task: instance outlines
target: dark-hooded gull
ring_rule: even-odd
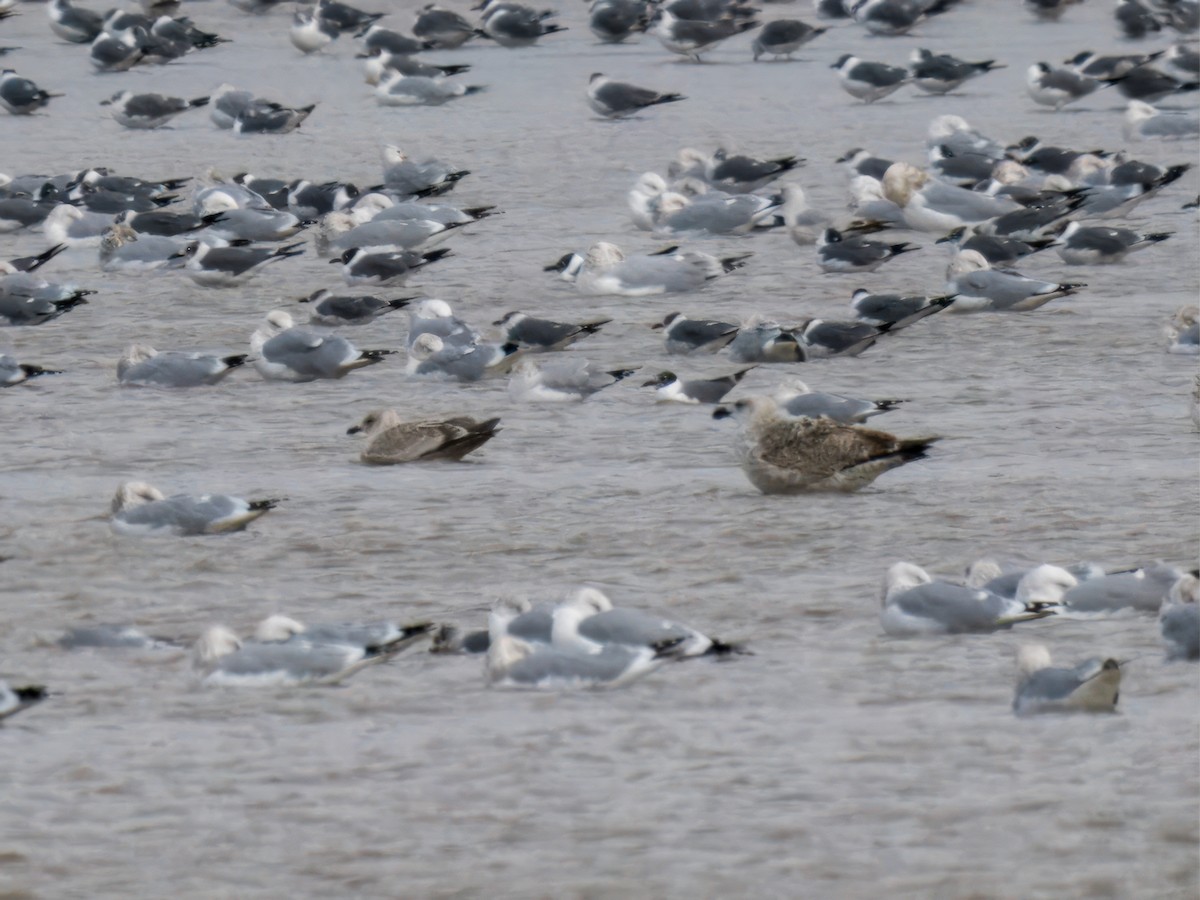
[[[144,482],[125,482],[119,486],[111,505],[111,528],[119,534],[130,535],[164,534],[187,535],[215,534],[239,531],[274,508],[280,501],[276,499],[250,500],[219,494],[206,494],[198,496],[174,495],[167,497],[159,490]]]
[[[1081,75],[1072,69],[1051,66],[1044,62],[1033,63],[1027,71],[1026,83],[1029,95],[1038,104],[1060,110],[1064,106],[1088,96],[1102,86],[1101,82],[1089,77]]]
[[[247,355],[219,356],[197,352],[173,351],[158,351],[144,344],[133,344],[126,349],[117,363],[117,377],[121,384],[138,386],[191,387],[216,384],[247,361]]]
[[[363,433],[368,441],[359,456],[364,463],[382,465],[437,459],[459,460],[489,441],[499,430],[499,418],[477,420],[467,417],[455,417],[438,420],[402,420],[394,410],[382,409],[370,412],[357,424],[347,429],[347,434]]]
[[[1160,609],[1159,618],[1161,636],[1167,652],[1168,661],[1182,660],[1193,661],[1200,660],[1200,580],[1195,574],[1187,574],[1179,579],[1172,588]]]
[[[594,0],[589,9],[588,27],[600,41],[607,43],[620,43],[635,34],[646,31],[649,26],[654,5],[646,0]]]
[[[766,22],[753,39],[751,47],[755,62],[763,55],[781,56],[790,60],[792,56],[799,48],[827,31],[827,28],[811,26],[801,20],[793,19],[780,19]]]
[[[934,242],[950,244],[955,251],[973,250],[979,253],[993,266],[1012,262],[1055,245],[1055,239],[1048,239],[1025,241],[1015,238],[994,236],[977,233],[973,226],[959,226]]]
[[[957,253],[947,269],[947,290],[957,295],[950,311],[957,312],[994,311],[1027,311],[1035,309],[1054,299],[1070,295],[1086,285],[1082,283],[1054,283],[1028,277],[1009,270],[992,269],[985,258],[975,251],[968,250]]]
[[[46,106],[50,100],[64,95],[47,92],[40,88],[31,80],[20,76],[10,69],[0,70],[0,104],[12,115],[28,115]]]
[[[0,323],[16,326],[40,325],[59,317],[80,305],[87,304],[86,296],[96,292],[88,290],[80,290],[68,285],[55,285],[34,276],[19,273],[5,275],[0,273]]]
[[[882,63],[862,60],[850,54],[844,54],[830,67],[838,71],[840,83],[844,90],[852,96],[869,104],[885,98],[910,81],[909,73],[906,69]]]
[[[820,491],[849,492],[864,487],[888,470],[925,457],[927,448],[939,437],[898,438],[885,432],[841,424],[826,418],[798,419],[782,414],[773,398],[760,396],[742,399],[730,407],[719,407],[714,413],[714,419],[735,415],[744,422],[738,448],[743,470],[753,485],[766,494],[789,494]]]
[[[921,567],[909,562],[899,562],[890,567],[885,576],[881,597],[881,625],[886,633],[897,636],[929,634],[986,633],[1008,628],[1014,624],[1046,617],[1053,614],[1038,604],[1000,596],[985,590],[934,579]]]
[[[678,93],[664,93],[614,80],[600,73],[592,73],[586,93],[587,101],[592,110],[602,117],[612,119],[629,117],[651,106],[680,101],[687,98]]]
[[[956,300],[956,295],[951,294],[938,296],[873,293],[864,289],[858,289],[852,294],[851,307],[860,320],[877,327],[890,326],[893,331],[906,327],[923,318],[949,307]]]
[[[667,8],[660,8],[658,19],[653,32],[663,46],[671,52],[686,56],[696,62],[700,62],[700,53],[712,48],[729,37],[751,30],[759,25],[758,21],[751,19],[747,20],[728,16],[712,21],[679,18]]]
[[[491,324],[502,328],[505,340],[531,349],[549,351],[563,349],[581,339],[597,333],[602,326],[611,322],[609,318],[597,319],[579,323],[567,323],[533,317],[518,311],[511,311]]]
[[[1129,253],[1144,249],[1171,237],[1172,232],[1142,233],[1128,229],[1099,226],[1083,226],[1077,221],[1070,221],[1055,243],[1055,249],[1064,262],[1073,265],[1115,264],[1122,261]]]
[[[658,400],[695,404],[706,403],[719,403],[755,366],[751,366],[725,376],[707,379],[681,379],[675,373],[668,371],[659,372],[653,379],[643,383],[643,387],[653,386]]]
[[[871,33],[886,36],[897,36],[905,34],[928,16],[946,11],[952,4],[924,2],[920,0],[844,0],[845,5],[854,21],[862,25]]]
[[[53,33],[65,41],[82,44],[91,43],[103,30],[103,16],[93,10],[81,7],[76,7],[68,0],[51,0],[45,7],[50,20],[50,27]]]
[[[584,400],[597,392],[613,385],[634,373],[637,368],[601,370],[585,358],[552,358],[539,365],[531,359],[523,359],[514,368],[508,384],[509,395],[515,400],[534,402],[575,402]]]
[[[0,353],[0,388],[10,387],[24,382],[31,378],[46,375],[62,374],[62,370],[53,370],[36,364],[22,363],[10,355]]]
[[[522,4],[505,0],[487,0],[482,9],[482,31],[501,46],[512,48],[532,46],[542,36],[568,30],[563,26],[546,22],[547,15]]]
[[[925,49],[916,49],[912,55],[912,69],[914,85],[928,93],[942,95],[960,88],[967,80],[1005,66],[996,64],[993,59],[980,62],[969,62],[947,54],[935,54]]]
[[[815,418],[824,417],[843,424],[861,424],[869,418],[894,410],[904,400],[890,399],[876,401],[811,390],[806,383],[798,379],[790,379],[777,389],[774,396],[781,412],[797,418]]]
[[[871,272],[884,263],[901,255],[921,248],[906,242],[890,244],[861,237],[845,236],[835,228],[826,228],[816,243],[816,254],[819,267],[825,272],[837,274]]]
[[[405,308],[415,297],[387,299],[368,295],[356,296],[335,295],[331,290],[322,288],[305,298],[300,298],[299,303],[313,303],[310,313],[309,322],[315,324],[338,326],[343,325],[365,325],[387,313]]]
[[[269,248],[230,246],[214,247],[203,241],[192,241],[176,256],[187,259],[183,269],[196,284],[206,287],[224,287],[240,285],[250,279],[269,263],[288,258],[303,255],[303,242]]]
[[[334,643],[316,643],[305,641],[269,642],[243,642],[229,629],[217,626],[204,632],[193,647],[194,665],[202,674],[202,681],[205,685],[262,687],[304,684],[337,684],[365,667],[388,659],[391,654],[385,650]]]
[[[709,320],[692,320],[680,312],[673,312],[664,317],[663,322],[653,324],[650,328],[662,331],[666,351],[670,354],[688,354],[696,352],[716,352],[731,343],[738,334],[740,326],[732,323]]]
[[[1121,664],[1115,659],[1090,658],[1072,667],[1053,667],[1048,649],[1042,645],[1023,645],[1018,649],[1017,660],[1019,675],[1012,708],[1017,715],[1076,712],[1114,712],[1118,700],[1121,677]]]
[[[0,678],[0,722],[44,700],[49,694],[44,686],[35,685],[12,687],[4,680]]]
[[[112,116],[119,124],[132,129],[155,129],[165,125],[184,112],[207,105],[210,98],[206,96],[190,100],[153,93],[139,94],[126,90],[117,93],[107,100],[101,102],[101,106],[109,106]]]
[[[416,20],[412,29],[413,35],[430,45],[430,49],[454,49],[480,34],[478,29],[457,12],[430,3],[419,10],[416,14]]]
[[[370,252],[361,248],[348,248],[339,256],[328,263],[341,265],[342,277],[347,286],[368,285],[377,286],[403,283],[413,271],[447,256],[451,251],[445,248],[425,251],[409,250]]]
[[[336,335],[320,334],[296,327],[290,314],[282,310],[272,310],[251,337],[250,342],[256,368],[265,379],[298,382],[307,382],[323,378],[338,379],[356,369],[382,362],[383,357],[396,352],[391,350],[359,350],[347,340]]]

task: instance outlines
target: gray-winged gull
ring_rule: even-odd
[[[182,268],[185,264],[182,254],[186,245],[168,236],[138,233],[135,229],[124,224],[117,223],[108,227],[101,237],[99,248],[99,267],[105,271],[138,272],[169,268]]]
[[[711,638],[681,623],[630,608],[614,608],[608,597],[594,588],[582,588],[552,610],[551,641],[556,648],[595,654],[611,646],[634,648],[655,648],[674,644],[672,654],[681,658],[735,652],[738,648]]]
[[[96,649],[156,649],[178,647],[177,643],[168,639],[152,637],[135,626],[115,624],[101,624],[90,626],[81,626],[69,629],[56,642],[63,650]]]
[[[955,302],[950,308],[952,312],[1003,311],[1023,312],[1035,309],[1054,299],[1070,295],[1086,285],[1082,283],[1053,283],[1030,278],[1010,270],[992,269],[985,258],[976,251],[968,250],[957,254],[947,268],[947,291],[956,294]]]
[[[728,346],[730,358],[735,361],[744,363],[775,362],[802,362],[808,359],[807,347],[792,329],[785,329],[779,323],[754,316],[742,326]]]
[[[973,250],[980,253],[991,265],[1007,264],[1055,245],[1055,239],[1045,239],[1026,241],[1017,238],[989,235],[980,233],[972,226],[959,226],[934,242],[950,244],[955,252],[966,250]]]
[[[1129,253],[1144,249],[1171,237],[1172,232],[1139,233],[1130,229],[1101,226],[1083,226],[1077,221],[1071,221],[1060,234],[1055,244],[1056,251],[1063,261],[1072,265],[1114,264],[1122,261]]]
[[[648,674],[674,658],[678,641],[656,648],[629,648],[619,645],[611,645],[596,653],[565,651],[552,646],[535,645],[507,634],[491,637],[485,667],[485,677],[490,686],[549,690],[622,687]]]
[[[481,93],[486,87],[479,85],[467,85],[441,77],[431,77],[419,75],[407,75],[397,71],[378,84],[375,93],[376,103],[385,106],[440,106],[452,100]]]
[[[133,344],[126,349],[117,364],[117,377],[121,384],[141,386],[190,387],[215,384],[227,377],[234,369],[243,365],[248,357],[244,355],[219,356],[197,352],[173,351],[158,351],[144,344]]]
[[[655,330],[662,330],[666,352],[670,354],[689,354],[695,352],[716,352],[731,343],[737,336],[741,326],[732,323],[709,320],[692,320],[680,312],[673,312],[664,317],[663,322],[654,324],[650,327]]]
[[[281,501],[277,499],[247,500],[222,494],[206,494],[198,496],[174,495],[167,497],[159,490],[144,482],[126,482],[120,485],[111,503],[111,528],[119,534],[136,535],[167,533],[178,535],[216,534],[242,530],[275,507]]]
[[[998,65],[993,59],[979,62],[969,62],[944,53],[935,54],[926,49],[917,49],[913,51],[911,59],[914,85],[928,93],[942,95],[955,90],[960,87],[968,80],[1006,66]]]
[[[1102,86],[1100,81],[1081,75],[1071,69],[1060,67],[1054,67],[1044,62],[1039,62],[1030,66],[1026,74],[1026,84],[1029,95],[1036,103],[1059,110],[1064,106],[1088,96]]]
[[[360,457],[364,463],[383,465],[425,460],[441,459],[458,460],[482,446],[498,432],[499,417],[479,421],[468,417],[456,417],[440,420],[404,421],[394,410],[380,409],[368,413],[360,423],[348,429],[347,434],[364,433],[367,440]]]
[[[407,338],[407,346],[411,349],[422,335],[433,335],[439,338],[445,343],[453,345],[465,344],[470,345],[482,340],[480,332],[468,323],[455,316],[449,303],[439,298],[428,298],[409,308],[409,328]]]
[[[662,371],[652,379],[643,383],[643,387],[654,386],[658,400],[695,404],[706,403],[719,403],[755,366],[751,366],[725,376],[707,379],[681,379],[674,372]]]
[[[390,655],[387,651],[344,644],[295,641],[263,643],[251,642],[244,643],[229,629],[216,625],[205,631],[193,646],[194,666],[203,673],[202,681],[205,685],[262,687],[303,684],[337,684],[366,666],[385,661]]]
[[[207,287],[222,287],[239,285],[253,277],[263,266],[278,260],[303,255],[303,242],[269,248],[231,246],[223,247],[214,247],[203,241],[192,241],[177,255],[187,260],[184,266],[185,272],[196,284]]]
[[[1187,576],[1175,567],[1160,562],[1131,571],[1112,573],[1099,578],[1092,578],[1084,581],[1067,592],[1063,599],[1064,606],[1071,612],[1088,613],[1114,612],[1125,608],[1145,612],[1156,613],[1176,582]]]
[[[403,283],[412,271],[448,256],[451,251],[446,248],[424,251],[408,250],[369,252],[361,248],[348,248],[338,257],[329,261],[330,264],[340,264],[344,282],[348,285],[382,285]]]
[[[956,300],[956,295],[952,294],[938,296],[873,293],[864,289],[858,289],[852,295],[851,306],[859,320],[878,327],[890,325],[893,331],[906,327],[923,318],[949,307]]]
[[[282,310],[272,310],[250,338],[251,352],[257,355],[253,365],[265,379],[298,382],[307,382],[322,378],[338,379],[356,369],[382,362],[384,357],[395,352],[391,350],[358,350],[352,343],[336,335],[320,334],[296,327],[290,314]]]
[[[518,345],[510,343],[467,342],[455,343],[430,333],[424,333],[409,348],[409,359],[405,370],[410,375],[442,377],[464,382],[474,382],[489,376],[507,373],[525,352]]]
[[[702,194],[693,200],[679,193],[667,192],[659,196],[653,229],[658,235],[667,236],[692,232],[704,234],[744,234],[781,225],[783,221],[777,214],[781,207],[776,199],[749,194],[732,195],[721,193]]]
[[[482,26],[483,32],[501,46],[511,48],[532,46],[542,36],[568,30],[563,26],[546,22],[543,14],[527,6],[508,0],[487,0],[481,10]]]
[[[479,35],[479,31],[458,12],[439,7],[434,3],[430,3],[418,10],[412,32],[415,36],[430,45],[430,49],[454,49],[471,39]]]
[[[574,279],[578,292],[589,295],[647,296],[664,293],[693,291],[700,288],[710,281],[740,268],[751,254],[747,253],[720,259],[698,251],[680,251],[675,246],[655,254],[627,257],[616,245],[606,242],[597,242],[589,248]],[[560,263],[546,268],[555,271],[569,269],[570,263],[564,258]]]
[[[584,337],[597,333],[602,326],[611,322],[610,318],[594,319],[578,323],[567,323],[534,317],[518,311],[510,311],[491,324],[502,328],[505,341],[538,350],[560,350]]]
[[[956,633],[986,633],[1008,628],[1017,623],[1046,617],[1054,613],[1035,604],[1000,596],[985,590],[933,579],[920,567],[912,563],[900,562],[890,567],[886,574],[881,595],[881,625],[886,633],[897,636]]]
[[[386,621],[355,623],[346,622],[306,624],[288,616],[275,614],[259,622],[254,633],[254,641],[261,643],[284,643],[339,644],[394,654],[411,645],[432,631],[434,627],[431,623],[423,622],[401,625]]]
[[[790,60],[792,54],[802,46],[828,30],[822,27],[813,27],[798,19],[777,19],[764,24],[750,44],[755,62],[763,55],[782,56]]]
[[[868,104],[883,99],[910,81],[909,70],[882,63],[861,60],[850,54],[844,54],[830,67],[838,71],[840,83],[846,92]]]
[[[1130,140],[1151,139],[1186,139],[1200,134],[1200,118],[1193,114],[1179,111],[1166,111],[1160,110],[1145,102],[1132,100],[1128,105],[1125,115],[1123,129],[1125,137]]]
[[[901,255],[921,248],[905,242],[890,244],[861,237],[846,237],[835,228],[826,228],[816,242],[816,253],[818,264],[823,271],[829,273],[849,273],[872,272],[884,263]]]
[[[1159,616],[1160,630],[1163,642],[1166,647],[1168,661],[1182,660],[1195,661],[1200,660],[1200,579],[1195,574],[1187,574],[1179,579],[1172,588],[1160,610]]]
[[[597,115],[611,119],[622,118],[631,116],[651,106],[679,101],[687,98],[678,93],[664,93],[611,79],[600,73],[593,73],[590,78],[586,94],[588,104]]]
[[[883,195],[902,209],[905,223],[911,228],[943,234],[957,227],[983,222],[1020,209],[1020,204],[1005,197],[994,197],[933,179],[925,172],[905,162],[896,162],[885,172],[882,182]]]
[[[334,294],[331,290],[322,288],[315,291],[307,297],[298,299],[302,303],[312,303],[309,320],[310,324],[333,325],[348,325],[355,326],[368,324],[384,314],[404,308],[415,298],[410,297],[386,299],[369,295],[351,296]]]
[[[522,359],[514,369],[508,384],[509,395],[515,400],[535,402],[566,402],[581,401],[633,374],[637,368],[601,370],[585,358],[555,358],[547,360],[540,365],[531,359]]]
[[[744,20],[729,16],[711,22],[707,21],[678,18],[668,8],[660,7],[657,23],[653,32],[665,48],[672,52],[688,57],[697,62],[701,61],[699,54],[732,36],[752,29],[760,25],[755,19]]]
[[[782,415],[773,398],[760,396],[741,399],[731,407],[719,407],[713,414],[716,419],[735,414],[743,423],[738,449],[743,469],[751,483],[765,494],[787,494],[816,491],[850,492],[862,488],[890,469],[925,457],[927,448],[939,437],[898,438],[885,432],[841,424],[828,419],[798,419]]]
[[[775,391],[774,398],[782,412],[790,416],[801,418],[818,418],[823,416],[843,424],[861,424],[871,417],[891,411],[904,401],[895,399],[871,400],[847,397],[842,395],[812,391],[801,379],[793,379],[784,383]]]
[[[126,90],[117,93],[107,100],[101,101],[100,105],[109,106],[112,116],[119,124],[132,129],[153,129],[161,127],[188,110],[202,107],[208,104],[210,98],[206,96],[190,100],[153,93],[139,94]]]
[[[1052,667],[1050,653],[1044,645],[1025,645],[1018,648],[1017,657],[1019,676],[1012,708],[1017,715],[1069,712],[1114,712],[1118,700],[1121,677],[1121,664],[1115,659],[1090,658],[1072,667]]]
[[[46,106],[51,99],[64,95],[51,93],[40,88],[31,80],[20,76],[10,69],[5,69],[0,74],[0,104],[12,115],[28,115]]]

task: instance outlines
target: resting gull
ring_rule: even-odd
[[[751,46],[754,61],[767,54],[777,57],[781,56],[790,60],[793,53],[797,51],[800,47],[826,32],[827,28],[811,26],[801,20],[793,19],[780,19],[766,22],[755,36]]]
[[[221,494],[193,496],[179,494],[167,497],[159,490],[144,482],[125,482],[119,486],[111,505],[111,528],[119,534],[138,535],[165,533],[180,535],[216,534],[243,530],[249,524],[274,508],[281,501],[277,499],[248,500]]]
[[[575,324],[537,318],[518,311],[509,311],[492,325],[502,327],[505,340],[531,349],[549,351],[563,349],[584,337],[597,333],[602,326],[611,322],[609,318],[595,319]]]
[[[932,579],[924,569],[912,563],[899,562],[890,567],[885,577],[881,599],[881,625],[886,633],[897,636],[956,633],[986,633],[1007,628],[1017,623],[1046,617],[1054,613],[1039,602],[1003,597],[986,590]],[[1042,583],[1058,582],[1053,573],[1041,573],[1037,576],[1039,592],[1044,590]]]
[[[834,228],[826,228],[816,243],[817,263],[823,271],[829,273],[849,273],[872,272],[884,263],[901,255],[921,248],[905,242],[889,244],[860,237],[847,237]]]
[[[606,242],[597,242],[589,248],[585,257],[577,264],[571,254],[546,270],[568,273],[573,267],[576,271],[574,279],[578,292],[589,295],[647,296],[664,293],[683,292],[699,289],[712,280],[742,267],[751,254],[747,253],[720,259],[697,251],[679,251],[677,247],[667,248],[655,254],[627,257],[616,245]]]
[[[924,457],[928,448],[938,437],[899,438],[884,432],[840,424],[827,418],[799,419],[781,414],[777,403],[770,397],[757,396],[740,400],[731,407],[720,407],[713,413],[715,419],[735,415],[744,421],[739,449],[743,469],[752,484],[765,494],[787,494],[818,491],[850,492],[862,488],[890,469]]]
[[[275,614],[264,619],[255,627],[254,640],[260,643],[287,643],[336,644],[374,650],[391,654],[403,650],[435,629],[432,623],[424,622],[401,625],[386,621],[359,623],[331,623],[305,624],[291,617]]]
[[[364,463],[384,465],[424,460],[445,459],[458,460],[482,446],[498,432],[499,418],[480,420],[460,416],[441,420],[404,421],[393,409],[381,409],[370,412],[356,425],[347,430],[347,434],[363,433],[368,439],[360,457]]]
[[[405,308],[415,297],[386,299],[368,295],[356,296],[336,295],[331,290],[322,288],[315,291],[307,297],[299,299],[300,303],[313,303],[309,319],[310,324],[333,325],[350,325],[355,326],[368,324],[384,314]]]
[[[890,399],[877,401],[847,397],[842,395],[813,391],[801,379],[792,379],[779,387],[773,395],[781,413],[798,418],[815,418],[824,417],[843,424],[862,424],[869,418],[894,410],[903,400]]]
[[[1161,562],[1133,570],[1108,574],[1102,577],[1085,580],[1067,592],[1062,601],[1068,611],[1082,613],[1102,613],[1130,609],[1142,612],[1156,613],[1176,583],[1187,576],[1175,567]]]
[[[1200,579],[1191,573],[1177,580],[1160,609],[1159,618],[1161,635],[1167,650],[1168,661],[1180,660],[1195,661],[1200,660]]]
[[[1086,285],[1082,283],[1051,283],[1028,277],[1009,270],[992,269],[985,258],[976,251],[966,250],[957,254],[947,269],[947,291],[956,294],[956,299],[950,309],[954,312],[999,311],[1023,312],[1036,309],[1053,299],[1070,295]]]
[[[709,320],[692,320],[680,312],[673,312],[664,317],[662,322],[651,325],[651,329],[662,330],[666,351],[670,354],[687,354],[695,352],[716,352],[734,340],[741,326],[731,323]]]
[[[95,649],[158,649],[180,646],[169,639],[152,637],[135,626],[114,624],[102,624],[71,628],[58,638],[57,645],[64,650]]]
[[[282,259],[303,255],[303,242],[269,248],[231,246],[223,247],[214,247],[203,241],[192,241],[176,256],[186,258],[185,271],[196,284],[207,287],[222,287],[239,285],[250,279],[265,265]]]
[[[182,98],[165,96],[157,93],[137,94],[126,90],[117,93],[107,100],[101,101],[100,105],[109,106],[112,116],[119,124],[132,129],[155,129],[163,126],[182,113],[191,109],[203,107],[209,103],[210,98],[206,96],[188,100]]]
[[[539,402],[568,402],[581,401],[633,374],[637,368],[602,370],[596,367],[586,358],[548,360],[540,366],[531,359],[522,359],[514,369],[508,384],[509,395],[516,400]]]
[[[851,306],[860,320],[877,327],[890,325],[893,330],[898,330],[950,306],[957,297],[953,294],[937,296],[872,293],[864,289],[858,289],[852,295]]]
[[[191,387],[216,384],[247,361],[247,355],[219,356],[197,352],[173,351],[157,351],[145,344],[132,344],[124,352],[117,364],[117,377],[121,384],[138,386]]]
[[[1012,708],[1017,715],[1068,712],[1114,712],[1118,700],[1121,677],[1121,664],[1115,659],[1090,658],[1073,667],[1052,667],[1050,653],[1044,645],[1024,645],[1017,650],[1019,677]]]
[[[844,54],[830,67],[839,71],[840,83],[845,91],[869,104],[888,96],[910,80],[908,70],[878,62],[865,61],[849,54]]]
[[[336,335],[320,334],[296,327],[290,314],[282,310],[272,310],[250,338],[251,351],[258,357],[253,361],[255,366],[264,379],[297,382],[308,382],[322,378],[340,379],[353,370],[381,362],[386,355],[394,354],[393,350],[358,350],[352,343]]]
[[[662,93],[611,79],[600,73],[593,73],[590,78],[586,94],[587,101],[592,110],[602,117],[612,119],[629,117],[651,106],[680,101],[686,99],[681,93]]]
[[[674,372],[662,371],[652,379],[643,383],[643,387],[655,386],[657,398],[661,401],[670,401],[694,404],[707,403],[705,404],[719,403],[755,366],[751,366],[728,375],[709,379],[681,379]]]
[[[217,686],[272,686],[306,684],[337,684],[367,666],[387,660],[391,654],[386,650],[335,643],[316,643],[305,641],[294,641],[265,643],[251,642],[244,643],[228,628],[216,626],[205,631],[197,641],[193,650],[195,667],[203,673],[203,684]]]
[[[1171,237],[1172,232],[1141,233],[1129,229],[1100,226],[1085,226],[1071,220],[1055,242],[1056,251],[1065,263],[1076,265],[1114,264],[1122,261],[1129,253],[1144,249]]]
[[[621,687],[645,676],[675,657],[678,640],[656,648],[629,648],[619,645],[609,645],[597,653],[565,651],[552,646],[535,645],[507,633],[491,637],[485,668],[486,680],[491,686],[550,690]]]
[[[16,358],[0,352],[0,388],[10,387],[24,382],[31,378],[46,375],[63,374],[61,370],[54,370],[34,364],[18,362]]]
[[[582,588],[552,610],[551,644],[560,649],[595,654],[613,646],[650,649],[672,645],[672,654],[680,658],[733,652],[738,648],[709,637],[688,626],[634,609],[614,607],[607,596],[595,588]]]

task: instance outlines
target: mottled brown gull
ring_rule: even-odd
[[[468,417],[455,417],[443,420],[403,421],[393,409],[372,410],[359,424],[348,429],[347,434],[363,432],[367,437],[367,443],[361,454],[362,462],[373,464],[393,464],[423,460],[442,459],[459,460],[491,439],[498,431],[499,418],[478,421]]]

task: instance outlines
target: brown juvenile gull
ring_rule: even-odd
[[[394,410],[376,410],[371,412],[358,424],[348,429],[347,434],[365,432],[368,441],[360,456],[364,463],[385,465],[432,459],[459,460],[491,439],[498,431],[499,417],[478,421],[468,417],[455,417],[443,420],[403,421]]]
[[[766,494],[829,491],[849,492],[860,489],[888,470],[925,456],[925,451],[938,437],[899,438],[886,432],[840,424],[824,417],[816,419],[795,419],[782,414],[773,398],[761,396],[742,399],[730,407],[720,407],[713,413],[715,419],[736,415],[744,421],[740,449],[742,467],[752,484]]]

